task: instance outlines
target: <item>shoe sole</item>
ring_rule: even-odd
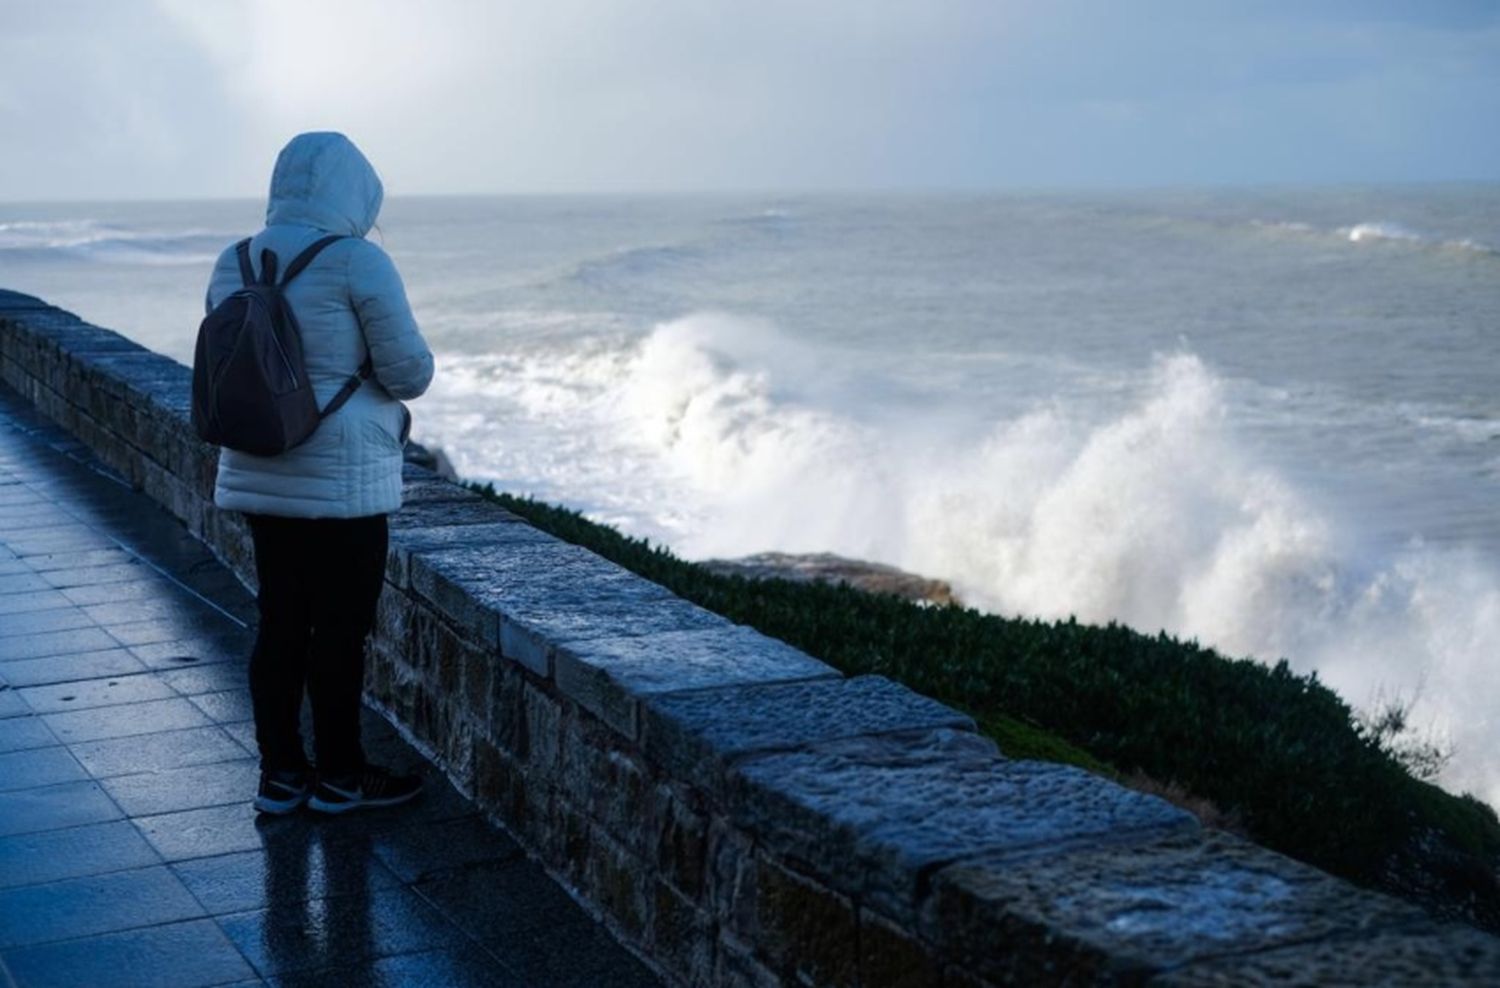
[[[284,800],[277,800],[269,797],[258,795],[255,799],[253,804],[256,811],[274,815],[285,815],[294,812],[308,801],[308,797],[304,793],[303,795]]]
[[[421,794],[421,789],[408,795],[377,800],[363,799],[334,802],[326,802],[315,795],[310,798],[306,804],[310,810],[327,815],[337,815],[361,809],[376,809],[400,805],[411,801]]]

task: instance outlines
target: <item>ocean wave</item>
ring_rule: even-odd
[[[1492,656],[1500,651],[1500,574],[1474,553],[1413,543],[1396,551],[1363,544],[1340,524],[1347,511],[1310,495],[1254,456],[1237,437],[1238,413],[1225,382],[1191,353],[1159,358],[1125,407],[1110,411],[1058,399],[974,433],[937,412],[874,417],[836,386],[842,355],[789,340],[769,323],[720,314],[700,314],[660,325],[644,337],[599,338],[561,352],[538,349],[501,356],[445,358],[427,408],[432,440],[454,453],[460,471],[583,505],[694,558],[742,556],[761,551],[836,552],[950,580],[961,598],[994,612],[1126,623],[1148,633],[1161,629],[1240,655],[1287,659],[1321,676],[1357,706],[1394,694],[1415,698],[1415,721],[1452,738],[1458,753],[1446,781],[1500,803],[1500,768],[1487,758],[1500,744],[1500,723],[1486,709],[1495,687]]]
[[[0,223],[0,253],[15,258],[44,260],[61,254],[79,259],[134,264],[211,264],[230,238],[207,229],[169,230],[133,230],[86,218],[82,219],[34,221],[23,220]]]
[[[585,260],[574,266],[564,279],[594,286],[602,285],[607,286],[621,280],[636,280],[669,267],[684,267],[696,264],[704,258],[704,250],[693,245],[677,244],[663,244],[622,248],[605,255]]]
[[[1396,245],[1420,249],[1443,250],[1485,255],[1500,255],[1500,249],[1472,238],[1444,238],[1411,228],[1398,222],[1382,220],[1361,222],[1346,226],[1329,228],[1299,221],[1251,220],[1252,227],[1271,233],[1328,240],[1336,239],[1352,244],[1374,245],[1379,244]]]

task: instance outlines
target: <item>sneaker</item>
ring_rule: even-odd
[[[310,776],[306,771],[262,771],[257,795],[254,801],[254,807],[258,812],[282,815],[294,812],[308,800],[311,787]]]
[[[398,805],[414,799],[422,790],[422,783],[419,777],[412,775],[397,775],[379,766],[366,766],[362,772],[353,775],[319,778],[308,802],[309,808],[321,813],[338,814],[361,808],[374,808]]]

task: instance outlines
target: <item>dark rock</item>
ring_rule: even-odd
[[[799,582],[843,583],[866,592],[892,595],[916,602],[941,606],[961,604],[946,581],[932,579],[909,573],[889,565],[852,559],[829,553],[798,554],[766,552],[731,560],[707,560],[700,565],[719,575],[739,576],[751,579],[783,579]]]

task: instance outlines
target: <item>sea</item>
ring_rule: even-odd
[[[695,560],[770,551],[840,553],[948,580],[966,604],[999,614],[1121,622],[1316,674],[1361,711],[1407,704],[1414,736],[1452,750],[1440,782],[1500,806],[1500,184],[961,194],[391,198],[371,236],[394,257],[438,366],[430,392],[413,404],[416,440],[443,449],[462,476],[566,505]],[[260,227],[262,201],[0,204],[0,286],[35,294],[188,363],[211,262],[223,246]]]

